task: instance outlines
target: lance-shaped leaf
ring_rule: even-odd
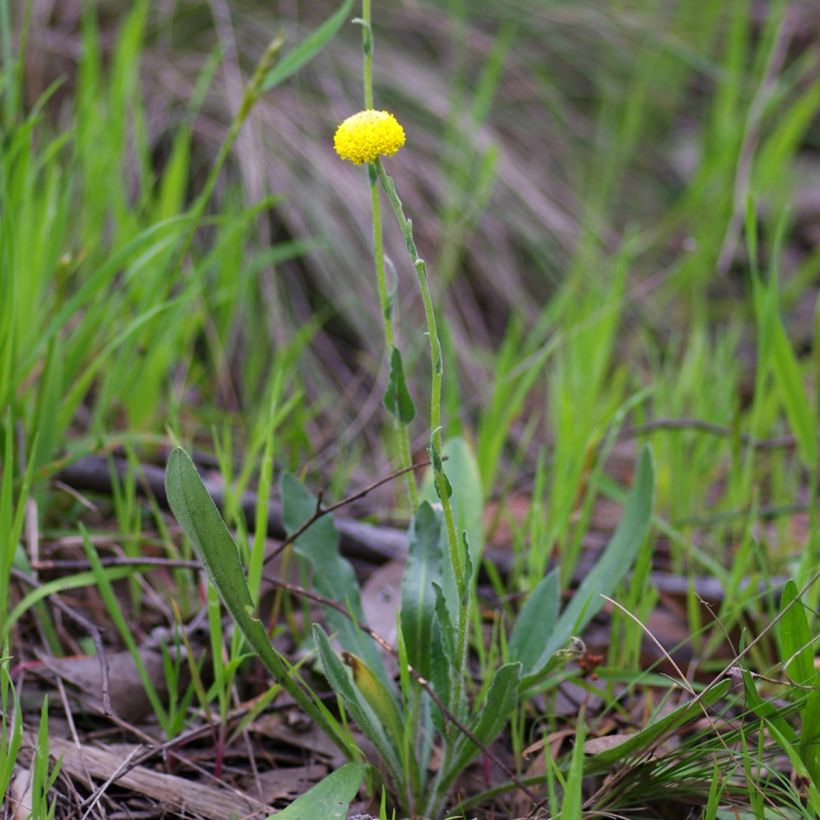
[[[268,820],[315,820],[320,817],[324,820],[343,820],[347,817],[350,805],[358,791],[367,766],[361,763],[347,763],[327,776],[282,811],[269,816]]]
[[[407,425],[413,420],[415,413],[414,405],[406,384],[400,351],[395,346],[391,352],[389,381],[384,398],[384,403],[389,412],[398,418],[402,425]]]
[[[338,31],[344,23],[352,9],[354,0],[345,0],[337,11],[272,67],[263,80],[261,90],[266,91],[279,84],[299,70],[321,51]]]
[[[543,673],[555,652],[566,645],[572,635],[580,633],[600,610],[605,600],[600,596],[610,594],[625,577],[649,531],[654,493],[654,468],[650,450],[646,446],[641,453],[635,478],[624,509],[623,515],[608,545],[594,567],[582,581],[572,599],[559,618],[551,635],[547,641],[533,671],[525,677],[524,685],[528,686],[536,681]]]
[[[436,593],[434,585],[441,584],[441,542],[442,516],[429,502],[423,501],[410,527],[408,543],[408,557],[403,577],[400,620],[409,662],[424,678],[430,678],[432,665],[431,651],[433,624],[436,608]]]
[[[483,547],[483,490],[477,461],[469,444],[462,437],[455,437],[444,442],[441,457],[434,449],[431,454],[441,470],[446,470],[446,477],[452,487],[451,499],[460,543],[466,532],[472,569],[467,575],[468,580],[472,578],[480,564]],[[459,601],[453,569],[447,552],[444,556],[442,586],[450,612],[454,615],[459,611]],[[437,501],[438,495],[434,480],[434,469],[426,473],[421,496],[431,501]]]
[[[778,630],[778,634],[782,662],[789,677],[798,684],[806,686],[811,684],[815,675],[812,637],[802,602],[798,597],[798,590],[794,581],[789,580],[784,587],[780,604],[781,617]]]
[[[509,660],[522,662],[524,676],[535,673],[545,647],[551,639],[558,615],[560,600],[560,591],[558,570],[557,568],[544,577],[528,597],[518,616],[509,641]]]
[[[633,734],[617,745],[608,748],[592,757],[586,764],[587,774],[607,769],[618,762],[643,753],[664,736],[675,731],[680,727],[703,715],[703,710],[709,708],[726,695],[732,685],[731,680],[724,680],[707,690],[698,697],[679,707],[640,731]]]
[[[505,727],[518,702],[518,695],[522,670],[520,663],[508,663],[499,668],[494,675],[485,703],[470,727],[472,733],[485,747],[490,745]],[[457,747],[458,751],[442,782],[449,786],[481,750],[471,739],[463,735],[459,739]]]
[[[803,602],[799,599],[797,585],[791,579],[784,588],[780,605],[782,614],[778,633],[782,661],[790,678],[800,685],[808,688],[805,705],[801,711],[802,728],[799,746],[799,753],[813,779],[820,785],[820,687],[820,671],[815,670],[814,648],[815,642],[810,629]]]
[[[326,709],[309,694],[292,674],[288,661],[273,648],[260,621],[253,616],[254,608],[236,545],[216,507],[187,453],[177,447],[170,455],[166,471],[166,492],[171,510],[196,550],[221,598],[248,642],[265,666],[294,700],[337,745],[346,755],[352,756],[353,750]]]
[[[362,731],[375,746],[395,782],[402,782],[402,771],[396,747],[389,736],[386,725],[351,677],[344,665],[333,650],[327,635],[319,625],[313,624],[313,634],[319,656],[325,676],[336,694],[344,701],[346,707]]]
[[[367,665],[363,660],[347,652],[343,652],[342,657],[346,666],[351,670],[353,681],[362,695],[371,707],[385,728],[392,743],[397,746],[403,733],[402,721],[395,692],[392,687],[386,687],[381,680]]]

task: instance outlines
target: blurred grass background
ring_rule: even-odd
[[[615,425],[661,418],[695,418],[760,437],[789,433],[788,412],[768,373],[756,372],[756,330],[744,224],[749,198],[753,198],[763,270],[779,265],[779,308],[806,377],[810,372],[818,273],[819,10],[810,2],[519,2],[388,3],[377,10],[376,97],[405,122],[409,147],[391,161],[445,315],[447,433],[464,431],[475,440],[486,494],[503,495],[545,459],[550,544],[565,533],[587,476],[590,454]],[[168,431],[219,449],[222,466],[239,457],[245,482],[255,472],[275,395],[289,397],[279,414],[281,462],[317,472],[335,488],[385,469],[381,330],[370,265],[368,193],[360,170],[339,161],[329,146],[336,123],[361,106],[359,26],[349,23],[309,65],[259,100],[220,177],[206,217],[181,268],[175,252],[186,232],[185,210],[200,190],[241,100],[243,85],[272,37],[282,35],[286,50],[336,10],[334,3],[94,2],[4,3],[4,339],[2,403],[11,405],[39,465],[111,440],[160,443]],[[757,492],[773,503],[801,497],[802,481],[791,451],[744,461],[733,436],[659,432],[661,509],[680,522],[714,507],[747,508]],[[399,322],[413,394],[423,405],[426,383],[421,313],[397,230],[388,225],[386,241],[398,292]]]

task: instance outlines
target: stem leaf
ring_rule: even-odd
[[[390,372],[388,385],[384,398],[384,404],[388,411],[398,419],[401,424],[408,425],[413,419],[415,415],[415,408],[406,384],[401,354],[398,348],[393,347],[390,359]]]

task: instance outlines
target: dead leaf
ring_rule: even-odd
[[[362,587],[361,602],[367,624],[391,645],[395,646],[397,636],[396,620],[401,598],[401,585],[405,566],[404,562],[395,560],[389,562],[372,573]]]
[[[153,711],[130,652],[107,653],[109,692],[112,709],[121,718],[132,723],[138,723]],[[102,672],[99,658],[95,656],[73,656],[58,658],[41,655],[38,656],[45,667],[79,690],[84,700],[91,707],[102,712]],[[140,656],[145,669],[161,700],[167,700],[167,688],[162,659],[158,653],[148,650],[141,650]]]
[[[336,745],[320,730],[314,726],[305,731],[301,731],[290,725],[286,724],[281,715],[277,713],[262,715],[248,726],[249,731],[253,732],[321,757],[332,768],[337,768],[346,762],[345,756],[341,753]]]
[[[595,755],[620,745],[630,738],[633,734],[627,733],[621,734],[613,734],[587,740],[584,744],[584,751],[586,754]]]
[[[258,798],[267,804],[271,804],[278,800],[284,800],[293,801],[321,780],[329,771],[329,767],[323,764],[314,764],[298,767],[282,767],[260,772],[257,779],[250,775],[242,779],[243,786],[248,793],[257,792],[257,782],[262,792],[257,794]]]

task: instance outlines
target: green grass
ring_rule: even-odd
[[[331,150],[335,123],[362,107],[361,28],[357,3],[319,3],[297,17],[251,0],[214,19],[210,4],[71,2],[45,22],[24,3],[0,2],[0,636],[9,646],[1,667],[0,786],[10,807],[27,772],[33,817],[69,813],[66,771],[47,756],[48,730],[64,706],[55,692],[26,692],[35,646],[57,659],[77,651],[53,597],[100,619],[108,649],[130,651],[151,704],[157,743],[211,722],[215,741],[207,767],[222,776],[226,753],[246,738],[230,721],[236,707],[252,703],[243,731],[280,695],[197,572],[180,565],[164,573],[130,565],[106,566],[103,557],[190,559],[197,555],[167,512],[138,493],[141,463],[160,463],[180,444],[228,488],[223,511],[254,606],[263,599],[268,495],[288,472],[330,504],[420,456],[439,424],[431,386],[424,308],[436,307],[444,370],[440,424],[458,529],[467,528],[476,570],[494,529],[481,523],[486,504],[507,534],[508,574],[485,566],[492,583],[459,597],[463,555],[457,538],[444,546],[443,599],[450,600],[457,646],[448,664],[454,712],[463,721],[491,695],[491,678],[521,648],[511,628],[527,600],[544,615],[589,571],[592,545],[614,530],[645,443],[652,447],[656,483],[651,525],[626,579],[608,591],[624,608],[609,612],[599,690],[566,658],[521,694],[502,737],[517,776],[544,798],[549,816],[638,812],[664,799],[703,805],[705,817],[811,817],[818,809],[817,607],[820,601],[817,490],[820,355],[817,286],[820,259],[803,201],[818,159],[817,37],[792,26],[810,12],[799,1],[773,0],[761,18],[750,1],[600,4],[447,0],[373,9],[375,106],[394,110],[408,132],[408,147],[386,161],[430,270],[431,299],[424,305],[400,228],[382,201],[386,286],[393,295],[392,329],[416,412],[396,427],[381,402],[391,376],[372,258],[371,193],[365,172],[341,162]],[[469,746],[405,672],[393,693],[402,722],[382,749],[394,771],[349,769],[373,795],[388,794],[381,815],[425,805],[439,816],[471,816],[516,790],[499,769],[471,792],[424,793],[431,736],[440,731],[446,766]],[[663,598],[652,577],[659,569],[684,581],[677,605],[699,693],[740,653],[738,686],[705,709],[699,730],[672,736],[656,758],[634,750],[605,784],[582,743],[617,725],[639,730],[678,704],[685,688],[662,658],[647,661],[645,625]],[[308,603],[279,590],[261,623],[301,650],[306,703],[322,689]],[[107,496],[71,493],[58,481],[61,468],[90,453],[126,459],[130,469]],[[349,727],[368,711],[352,696],[310,707],[349,759],[365,760]],[[379,488],[348,513],[406,525],[416,513],[400,479]],[[157,625],[176,631],[163,648],[165,703],[141,663],[141,644]],[[298,540],[281,573],[332,598],[335,577],[311,576]],[[567,727],[576,733],[534,774],[522,749]],[[71,538],[87,568],[48,573],[35,568]],[[558,690],[571,682],[604,701],[559,717]],[[411,616],[402,650],[435,679]],[[206,607],[209,652],[200,654],[184,627]],[[325,608],[325,624],[351,652],[356,630]],[[725,594],[707,610],[696,591],[703,578],[720,580]],[[251,525],[240,508],[243,491],[259,495]],[[421,614],[438,606],[429,586],[418,591]],[[542,578],[557,563],[559,588],[546,591]],[[332,664],[330,643],[320,651],[325,670]],[[437,499],[429,476],[420,496]]]

